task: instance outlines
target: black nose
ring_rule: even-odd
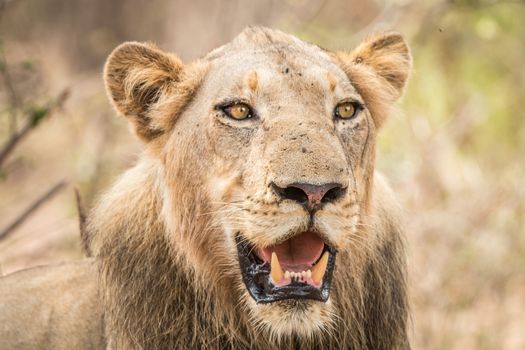
[[[284,199],[289,199],[297,202],[304,206],[310,213],[312,213],[321,208],[323,204],[334,202],[343,196],[346,190],[341,184],[335,183],[331,183],[316,185],[305,183],[293,183],[284,188],[278,186],[272,182],[272,186],[277,195]]]

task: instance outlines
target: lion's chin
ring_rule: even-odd
[[[255,323],[267,333],[277,338],[296,335],[306,338],[314,337],[320,333],[329,329],[333,322],[332,305],[330,300],[324,302],[302,299],[287,299],[268,304],[260,304],[252,303],[252,313]]]

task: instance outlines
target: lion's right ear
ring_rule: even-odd
[[[181,79],[184,64],[175,55],[163,52],[152,44],[133,42],[128,42],[120,45],[111,53],[105,65],[104,74],[106,89],[110,99],[119,113],[128,118],[132,124],[135,132],[143,141],[147,142],[161,135],[166,131],[160,120],[156,121],[151,112],[156,102],[165,94]]]

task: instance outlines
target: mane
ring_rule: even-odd
[[[167,232],[163,211],[164,186],[160,162],[145,155],[136,166],[123,175],[108,193],[104,195],[89,217],[88,229],[90,237],[90,246],[100,262],[100,286],[105,306],[106,332],[116,348],[157,349],[189,348],[210,349],[266,349],[279,348],[302,349],[335,348],[370,349],[392,349],[392,344],[398,344],[396,348],[407,348],[407,344],[402,343],[406,333],[407,302],[405,292],[403,251],[396,225],[392,224],[375,228],[392,232],[382,239],[374,251],[362,255],[358,262],[346,254],[339,254],[339,269],[347,269],[337,272],[341,278],[335,279],[332,290],[339,304],[335,304],[338,314],[331,326],[309,339],[291,336],[277,338],[262,328],[251,323],[249,311],[245,305],[239,303],[239,291],[226,279],[211,280],[200,278],[181,252],[177,250]],[[201,212],[205,206],[182,203],[179,211],[186,220],[176,235],[194,235],[208,225]],[[189,195],[197,202],[204,199],[197,193]],[[371,233],[362,231],[360,237],[366,237]],[[376,214],[389,216],[381,211]]]

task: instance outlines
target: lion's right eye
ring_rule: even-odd
[[[223,109],[226,114],[230,117],[237,120],[242,120],[247,119],[252,117],[253,115],[251,108],[247,104],[243,103],[236,103],[234,104],[229,106]]]

